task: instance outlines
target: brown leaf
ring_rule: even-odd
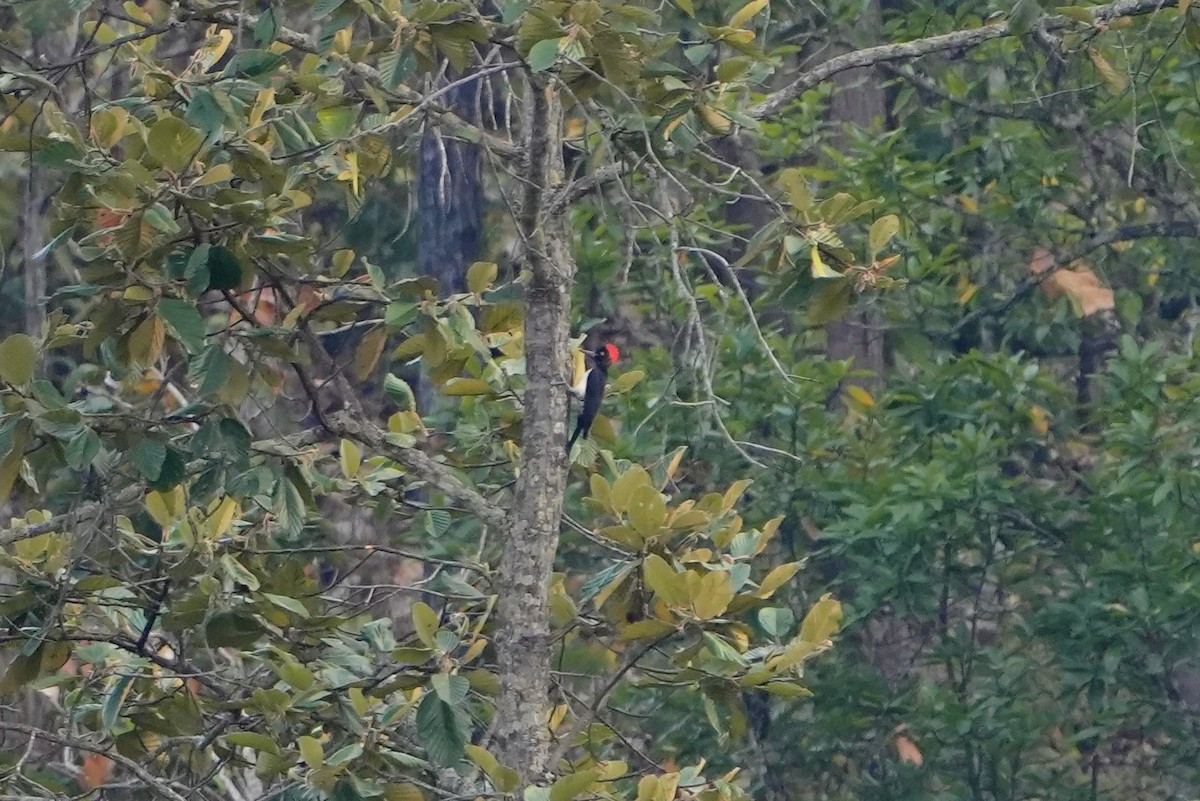
[[[1044,294],[1052,300],[1064,295],[1069,298],[1077,315],[1083,317],[1116,307],[1113,290],[1103,285],[1091,268],[1081,261],[1076,261],[1073,269],[1059,269],[1041,283],[1041,287]],[[1029,272],[1035,275],[1043,274],[1054,266],[1055,260],[1050,251],[1042,246],[1034,250],[1034,254],[1027,266]]]

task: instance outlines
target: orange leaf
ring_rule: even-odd
[[[91,790],[107,783],[110,777],[112,769],[112,762],[108,757],[98,754],[89,752],[84,755],[79,782],[87,790]]]
[[[899,758],[902,762],[919,767],[923,765],[923,756],[919,749],[911,739],[901,734],[896,736],[894,744]]]
[[[1060,270],[1044,283],[1053,285],[1070,299],[1078,316],[1085,317],[1101,311],[1115,308],[1115,299],[1113,290],[1103,285],[1100,280],[1090,268],[1085,266],[1075,270]]]

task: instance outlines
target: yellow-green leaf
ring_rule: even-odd
[[[1128,85],[1128,80],[1126,75],[1120,72],[1095,48],[1088,48],[1088,54],[1101,78],[1111,91],[1116,94],[1124,92]]]
[[[1056,8],[1057,13],[1088,25],[1094,24],[1095,20],[1094,14],[1090,8],[1075,6],[1061,6]],[[1179,5],[1181,12],[1186,13],[1186,6],[1191,0],[1182,0]]]
[[[433,609],[423,602],[417,602],[413,605],[411,613],[416,633],[423,644],[432,649],[436,649],[435,635],[439,627],[439,616]]]
[[[869,230],[869,247],[872,259],[899,231],[900,223],[898,215],[890,214],[876,219]]]
[[[232,165],[229,163],[223,163],[214,166],[207,170],[196,182],[196,186],[203,186],[230,181],[234,176]]]
[[[723,510],[727,513],[732,510],[745,491],[753,482],[751,479],[742,479],[732,483],[723,496],[722,501]]]
[[[771,570],[763,580],[756,594],[759,598],[768,598],[780,587],[792,578],[800,568],[801,562],[790,562],[778,566]]]
[[[591,493],[591,497],[605,508],[611,507],[612,500],[611,496],[612,490],[611,486],[607,480],[598,473],[592,473],[589,480]]]
[[[358,476],[363,454],[361,448],[354,442],[343,438],[339,444],[339,462],[343,475],[350,480]]]
[[[633,528],[644,537],[653,536],[662,528],[666,521],[666,505],[662,495],[653,487],[649,485],[640,485],[632,493],[627,504],[629,521]]]
[[[643,562],[643,574],[646,585],[663,599],[670,606],[682,606],[688,602],[685,579],[683,575],[678,572],[663,558],[656,554],[650,554]]]
[[[229,529],[238,511],[238,504],[231,496],[225,496],[209,517],[206,523],[206,528],[210,538],[216,539],[224,535]]]
[[[811,268],[812,278],[818,279],[841,278],[840,274],[826,265],[821,257],[819,249],[815,244],[810,248]]]
[[[497,790],[502,793],[510,793],[517,789],[519,782],[519,777],[515,770],[502,765],[498,761],[487,749],[473,744],[467,744],[465,748],[468,758],[483,770]]]
[[[411,783],[388,784],[384,789],[383,798],[387,801],[425,801],[425,795],[422,789]]]
[[[563,776],[555,781],[550,789],[549,797],[550,801],[570,801],[584,793],[596,779],[599,774],[596,770],[587,770]]]
[[[131,334],[128,341],[129,355],[132,362],[143,367],[151,366],[158,360],[165,342],[165,325],[157,315],[146,318]]]
[[[751,0],[732,16],[729,22],[729,26],[733,28],[739,28],[764,9],[769,5],[769,0]]]
[[[801,639],[811,643],[819,644],[823,643],[839,629],[843,613],[840,603],[832,598],[830,594],[825,594],[809,611],[802,622],[800,634]]]
[[[642,639],[649,639],[661,637],[676,630],[675,626],[662,620],[652,619],[645,619],[620,628],[619,640],[627,642]]]
[[[356,376],[361,380],[365,380],[374,369],[378,362],[387,338],[387,330],[382,326],[377,326],[369,331],[363,338],[356,349],[354,360],[354,368]]]
[[[466,277],[467,287],[470,292],[478,294],[483,292],[490,288],[498,276],[498,265],[493,262],[475,262],[468,268]]]
[[[150,155],[165,167],[176,173],[181,171],[197,156],[204,139],[202,134],[179,118],[172,116],[165,116],[153,125],[147,137],[147,149]]]
[[[641,370],[631,370],[621,375],[613,382],[612,389],[614,393],[620,393],[627,392],[639,383],[645,376],[645,372]]]
[[[105,148],[112,148],[122,137],[128,124],[129,114],[126,109],[116,106],[112,106],[92,113],[90,121],[92,133],[98,145]]]
[[[494,390],[486,380],[475,378],[451,378],[442,387],[443,393],[448,396],[477,396],[493,394]]]
[[[27,334],[19,333],[10,335],[0,343],[0,378],[15,386],[23,386],[33,379],[36,358],[36,347],[32,339]]]
[[[300,752],[301,756],[310,768],[319,768],[324,762],[323,746],[317,738],[310,736],[300,736],[297,741],[297,745]]]
[[[640,466],[634,465],[618,477],[612,485],[612,501],[613,509],[618,512],[624,511],[627,507],[635,489],[640,486],[651,486],[652,482],[648,473]]]
[[[692,606],[698,619],[709,620],[721,615],[728,607],[734,595],[730,574],[724,571],[712,571],[703,577],[695,586],[695,590],[691,600]]]
[[[351,249],[339,249],[333,253],[331,275],[335,278],[341,278],[347,273],[355,257],[355,251]]]

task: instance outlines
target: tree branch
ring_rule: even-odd
[[[975,29],[962,30],[911,41],[870,47],[837,56],[801,74],[786,86],[768,95],[766,99],[749,110],[749,115],[757,119],[772,117],[804,92],[845,71],[897,60],[916,58],[933,53],[973,48],[992,40],[1017,35],[1006,21]],[[1119,0],[1108,4],[1089,8],[1097,25],[1107,23],[1119,18],[1141,15],[1176,6],[1178,0]],[[1051,32],[1082,24],[1072,18],[1060,15],[1049,15],[1036,23],[1041,30]]]
[[[1048,268],[1021,281],[1005,299],[994,304],[977,309],[964,316],[953,326],[938,337],[944,340],[954,337],[964,328],[980,318],[1000,315],[1007,311],[1023,297],[1046,281],[1056,272],[1100,247],[1124,240],[1149,238],[1158,236],[1188,238],[1200,238],[1200,225],[1190,221],[1165,221],[1140,225],[1123,226],[1106,232],[1094,234],[1071,250],[1056,257]]]
[[[49,732],[26,724],[0,720],[0,729],[17,732],[61,746],[73,748],[101,755],[126,768],[136,775],[139,779],[163,797],[175,801],[188,801],[185,797],[173,789],[168,784],[154,776],[135,761],[121,754],[114,748],[105,748],[76,737]]]

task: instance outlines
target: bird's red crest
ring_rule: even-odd
[[[620,354],[619,350],[615,345],[608,343],[603,346],[603,350],[608,358],[609,363],[613,364],[617,363]]]

